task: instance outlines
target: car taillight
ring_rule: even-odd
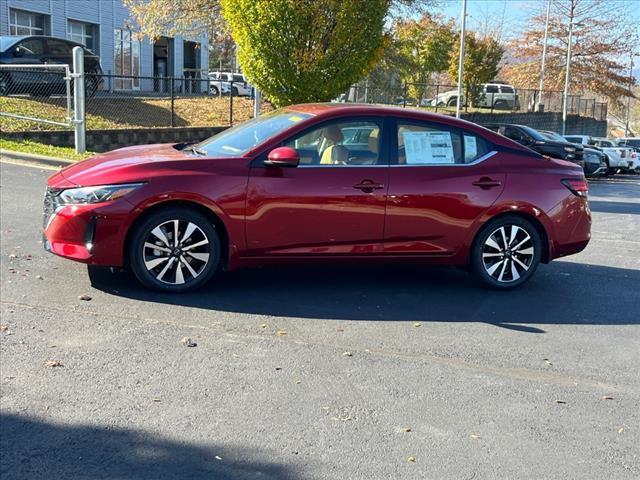
[[[581,197],[586,198],[588,194],[588,184],[586,179],[562,179],[561,183],[575,195]]]

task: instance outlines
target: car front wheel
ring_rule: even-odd
[[[542,248],[542,241],[539,233],[533,224],[524,218],[513,216],[505,216],[489,222],[479,233],[472,248],[471,257],[471,265],[477,277],[486,285],[493,288],[502,290],[514,288],[528,281],[534,273],[540,263]]]
[[[137,227],[130,242],[129,257],[131,267],[137,279],[145,286],[152,289],[168,292],[182,292],[194,290],[204,285],[217,270],[220,263],[220,240],[216,229],[206,217],[193,210],[173,207],[163,211],[152,214]]]

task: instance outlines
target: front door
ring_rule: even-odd
[[[451,127],[430,122],[397,120],[393,141],[392,166],[390,173],[384,243],[384,253],[389,254],[412,254],[450,255],[455,253],[463,244],[473,223],[496,201],[503,189],[506,176],[501,169],[499,157],[481,137]]]
[[[382,153],[380,147],[383,131],[381,119],[369,118],[346,118],[313,126],[283,143],[297,150],[301,158],[300,165],[295,168],[264,167],[262,156],[258,158],[251,169],[247,196],[246,231],[249,254],[253,256],[288,255],[292,256],[360,254],[381,253],[389,170],[387,156]],[[354,138],[367,138],[354,143]]]

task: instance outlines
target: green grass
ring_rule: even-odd
[[[171,126],[171,103],[169,98],[122,96],[88,98],[86,102],[86,130],[167,127]],[[229,97],[179,97],[174,100],[174,127],[196,126],[224,126],[229,124]],[[22,96],[8,97],[0,97],[0,111],[8,113],[66,123],[67,113],[65,97],[38,98]],[[0,131],[11,132],[37,130],[68,130],[72,128],[0,116]],[[233,110],[234,124],[251,118],[253,111],[253,101],[246,98],[233,98]]]
[[[60,147],[38,143],[26,140],[24,141],[17,141],[4,139],[0,138],[0,149],[17,152],[61,158],[73,160],[83,160],[95,154],[95,152],[86,152],[82,154],[76,154],[74,149],[69,147]]]

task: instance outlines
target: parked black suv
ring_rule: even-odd
[[[99,57],[82,45],[65,39],[43,36],[0,36],[0,65],[31,65],[54,64],[68,64],[72,69],[73,59],[72,49],[77,46],[84,48],[84,67],[85,73],[89,74],[86,78],[86,96],[92,96],[98,88],[102,72],[99,61]],[[66,87],[62,70],[48,71],[37,69],[16,68],[15,70],[3,68],[0,72],[0,96],[12,94],[30,94],[36,96],[47,96],[66,93]]]
[[[583,147],[579,145],[571,143],[565,140],[561,141],[556,139],[552,139],[542,134],[536,130],[530,127],[522,125],[504,124],[490,124],[482,126],[487,128],[503,135],[539,153],[552,157],[570,161],[581,164],[583,160]]]

